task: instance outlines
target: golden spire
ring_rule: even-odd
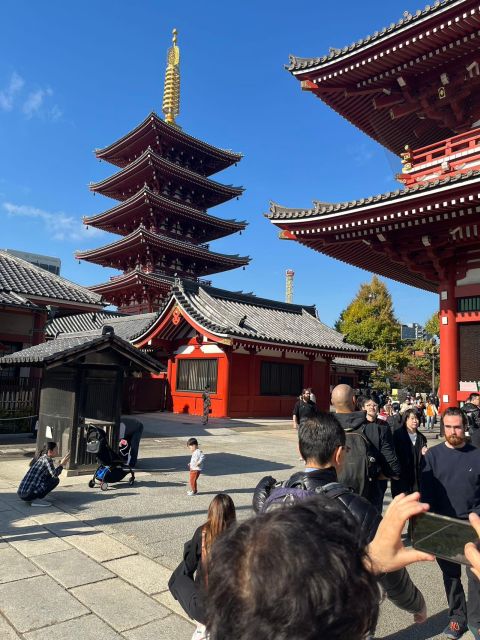
[[[173,29],[172,45],[169,49],[167,55],[167,65],[165,77],[163,103],[162,110],[165,115],[165,122],[171,125],[176,126],[175,118],[179,115],[180,105],[180,70],[179,66],[180,58],[180,51],[177,45],[177,30]]]

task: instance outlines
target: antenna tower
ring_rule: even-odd
[[[293,287],[294,271],[290,269],[286,269],[286,294],[285,298],[287,303],[292,303],[293,301]]]

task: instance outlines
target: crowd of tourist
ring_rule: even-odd
[[[420,588],[414,584],[406,568],[410,563],[436,560],[442,574],[448,608],[448,623],[443,633],[447,639],[457,640],[469,629],[475,640],[480,640],[480,548],[469,542],[463,551],[471,566],[467,568],[468,604],[461,581],[461,564],[409,547],[412,519],[428,511],[455,519],[468,520],[480,537],[480,449],[474,445],[480,428],[480,395],[472,393],[464,409],[449,407],[439,419],[444,442],[429,448],[425,433],[434,427],[438,412],[434,398],[405,398],[401,404],[369,394],[359,397],[349,385],[339,384],[331,391],[332,412],[319,412],[311,389],[304,389],[293,410],[293,424],[298,436],[298,450],[305,467],[283,481],[269,476],[261,479],[252,495],[254,516],[238,524],[233,500],[223,492],[212,499],[205,522],[185,545],[183,558],[169,580],[169,590],[196,624],[192,640],[278,640],[344,639],[363,640],[374,636],[382,596],[413,616],[414,623],[424,623],[428,616],[425,599]],[[57,446],[52,442],[33,462],[19,489],[19,497],[34,504],[57,485],[65,458],[57,468],[53,463]],[[197,482],[203,468],[204,455],[196,438],[188,439],[190,496],[198,494]],[[392,501],[384,512],[384,495],[390,481]]]
[[[339,385],[332,390],[332,413],[319,413],[310,389],[304,389],[292,413],[304,469],[281,482],[270,476],[261,479],[251,498],[255,516],[237,524],[233,502],[223,493],[215,497],[210,506],[206,523],[197,529],[185,547],[184,558],[172,576],[170,589],[197,625],[193,638],[219,640],[235,637],[241,640],[312,640],[318,638],[363,640],[374,635],[382,593],[400,608],[411,613],[416,624],[428,619],[423,592],[412,581],[405,567],[414,562],[437,560],[444,579],[449,619],[443,635],[452,640],[459,639],[469,628],[476,640],[480,640],[480,552],[475,544],[466,544],[465,555],[472,567],[468,567],[468,606],[460,578],[462,566],[407,546],[412,519],[428,510],[469,521],[480,536],[480,450],[471,444],[475,429],[470,412],[480,419],[480,402],[471,396],[468,409],[448,408],[440,418],[445,441],[432,449],[419,427],[432,430],[439,412],[433,398],[408,398],[398,406],[386,399],[382,407],[372,396],[359,398],[348,385]],[[392,500],[386,511],[382,511],[386,482],[391,481]],[[355,456],[367,460],[362,468]]]

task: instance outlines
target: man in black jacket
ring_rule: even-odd
[[[349,385],[340,384],[333,389],[331,398],[337,420],[346,432],[353,431],[361,431],[370,443],[376,459],[378,470],[377,477],[370,480],[368,493],[365,497],[382,513],[383,494],[378,480],[398,479],[401,469],[394,450],[390,431],[375,422],[368,422],[365,411],[355,411],[355,395],[353,390]]]
[[[284,487],[301,488],[314,491],[318,488],[337,482],[337,470],[341,465],[343,459],[346,439],[345,432],[333,415],[324,413],[302,422],[299,428],[299,449],[306,466],[304,470],[295,474],[283,484]],[[380,582],[385,590],[389,599],[400,608],[414,614],[414,622],[423,622],[426,618],[426,605],[422,594],[413,583],[405,569],[382,575]],[[360,537],[366,545],[373,539],[382,518],[376,509],[365,499],[346,489],[344,493],[335,498],[356,521]],[[274,478],[267,476],[258,484],[253,497],[253,509],[258,513],[263,511],[267,499],[276,483]]]
[[[479,447],[480,445],[480,394],[476,393],[471,393],[466,402],[462,407],[467,416],[468,422],[468,430],[471,441],[474,446]]]

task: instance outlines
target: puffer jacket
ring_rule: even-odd
[[[405,568],[397,571],[379,576],[379,581],[386,593],[389,600],[401,609],[413,614],[418,613],[424,608],[425,602],[422,594],[414,584]],[[372,540],[382,519],[376,508],[369,501],[354,493],[349,491],[336,498],[359,524],[359,533],[366,545]],[[302,471],[295,474],[283,483],[283,487],[300,488],[313,491],[318,487],[337,481],[337,476],[334,467],[323,469],[316,469],[310,472]],[[258,484],[254,492],[253,501],[253,508],[256,513],[262,513],[266,501],[277,482],[272,476],[265,476]]]

